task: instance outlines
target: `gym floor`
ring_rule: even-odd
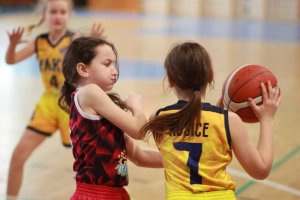
[[[132,91],[140,93],[143,98],[147,114],[162,106],[177,102],[172,94],[164,90],[163,77],[164,77],[163,62],[168,51],[174,43],[190,40],[197,41],[207,48],[212,57],[215,73],[215,87],[207,91],[206,101],[216,104],[221,94],[222,85],[225,78],[231,71],[240,66],[251,63],[258,64],[268,67],[277,77],[282,90],[283,98],[274,123],[274,164],[271,174],[266,180],[258,181],[250,178],[241,167],[235,158],[228,170],[238,185],[236,193],[238,200],[295,200],[300,198],[300,140],[297,133],[299,129],[300,76],[300,28],[299,21],[255,20],[205,17],[158,15],[149,13],[145,14],[104,11],[99,12],[86,9],[75,10],[70,23],[70,29],[76,31],[84,31],[95,22],[101,22],[105,28],[107,39],[113,42],[118,50],[120,58],[120,78],[114,89],[124,98]],[[4,59],[8,42],[7,31],[21,25],[28,25],[37,21],[37,17],[32,14],[31,10],[12,10],[0,13],[0,39],[1,43],[0,56],[0,124],[2,130],[0,136],[0,199],[5,199],[6,185],[10,156],[24,129],[39,96],[43,90],[39,74],[39,68],[34,56],[27,60],[13,66],[8,66]],[[75,188],[74,173],[72,169],[73,157],[70,149],[64,148],[60,142],[59,134],[55,134],[44,142],[33,154],[28,161],[25,168],[25,175],[20,195],[22,200],[54,200],[69,199]],[[137,167],[129,163],[129,184],[127,188],[133,200],[164,200],[164,174],[162,169],[149,169]],[[253,142],[257,142],[259,128],[258,124],[246,124]],[[149,142],[136,142],[143,148],[157,150],[155,145],[151,139]],[[42,28],[25,39],[30,39],[40,32],[46,31]]]

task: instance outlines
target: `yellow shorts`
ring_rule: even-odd
[[[50,92],[44,92],[41,96],[36,106],[31,119],[28,124],[27,128],[32,130],[39,134],[50,136],[56,131],[59,130],[61,134],[61,139],[64,146],[70,146],[69,122],[69,114],[61,109],[58,104],[58,95],[49,93]]]
[[[168,200],[236,200],[234,192],[231,190],[225,190],[221,191],[216,191],[197,193],[192,193],[188,191],[176,191],[167,193],[166,198]]]

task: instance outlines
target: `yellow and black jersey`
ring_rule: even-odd
[[[35,44],[35,49],[40,68],[41,75],[44,86],[46,91],[55,94],[59,94],[60,89],[64,82],[64,77],[62,73],[62,67],[63,57],[72,40],[73,32],[67,31],[63,37],[55,44],[52,44],[49,40],[49,33],[39,35],[36,39]]]
[[[228,112],[225,110],[207,103],[202,103],[201,108],[201,117],[200,121],[194,123],[194,130],[185,130],[179,133],[169,131],[165,133],[162,140],[157,145],[162,156],[163,160],[165,175],[167,196],[172,193],[188,191],[184,194],[192,194],[204,192],[227,190],[235,191],[236,185],[226,172],[226,168],[232,159],[231,140],[228,121]],[[168,106],[157,111],[156,115],[164,115],[177,112],[183,108],[188,102],[181,100],[176,103],[176,104]]]

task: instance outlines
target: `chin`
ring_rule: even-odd
[[[55,26],[53,27],[52,28],[52,29],[58,32],[62,31],[63,29],[64,31],[64,27],[62,26]]]
[[[106,92],[112,90],[113,87],[109,86],[107,87],[99,87],[103,89],[102,90]]]

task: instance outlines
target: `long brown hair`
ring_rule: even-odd
[[[201,98],[204,94],[208,85],[212,85],[214,75],[210,57],[206,49],[199,44],[194,42],[185,42],[177,45],[169,52],[165,60],[164,65],[169,82],[174,85],[183,90],[188,90],[193,91],[193,96],[190,101],[186,104],[184,108],[175,113],[164,115],[155,116],[154,118],[149,120],[141,129],[140,132],[144,135],[149,135],[152,133],[155,140],[159,142],[166,131],[181,132],[184,130],[194,130],[195,128],[194,121],[201,119]]]
[[[100,45],[107,45],[111,47],[116,56],[116,68],[119,72],[119,68],[117,51],[113,44],[105,40],[97,38],[87,37],[81,37],[74,40],[70,45],[64,57],[63,63],[62,70],[65,80],[64,84],[61,90],[61,94],[59,98],[58,103],[61,108],[67,112],[69,112],[71,101],[71,96],[72,92],[76,89],[76,85],[78,84],[80,77],[76,69],[76,64],[81,63],[88,65],[91,63],[96,54],[95,48]],[[116,93],[111,93],[108,93],[108,95],[112,100],[115,103],[123,109],[127,109],[124,103]]]

